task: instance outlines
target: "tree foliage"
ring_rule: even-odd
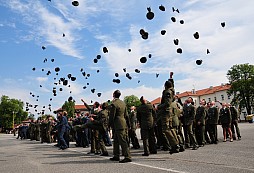
[[[11,128],[13,127],[13,123],[15,124],[19,124],[26,119],[27,119],[28,115],[28,113],[23,110],[24,104],[21,100],[13,99],[11,99],[7,96],[3,95],[1,98],[0,107],[0,122],[1,126],[7,128]],[[14,123],[13,121],[14,119]]]
[[[68,115],[68,117],[73,117],[73,116],[75,112],[75,102],[72,100],[67,100],[69,101],[65,101],[65,102],[62,106],[62,110],[66,111]]]
[[[227,76],[232,87],[228,90],[228,94],[234,96],[233,101],[232,99],[232,104],[237,104],[241,107],[239,108],[243,108],[245,107],[247,111],[247,114],[251,114],[252,110],[254,106],[254,65],[250,65],[247,63],[245,64],[235,65],[230,68],[227,73]]]
[[[129,111],[131,106],[133,106],[137,107],[141,105],[141,103],[138,97],[134,95],[129,95],[131,96],[126,96],[124,97],[124,101],[127,107],[128,111]]]

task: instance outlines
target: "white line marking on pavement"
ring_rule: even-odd
[[[134,162],[130,162],[130,164],[132,164],[145,167],[157,169],[170,172],[181,173],[186,173],[188,172],[184,172],[171,169],[166,168],[162,168],[148,165],[138,163]]]

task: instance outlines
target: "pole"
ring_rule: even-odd
[[[13,116],[12,127],[14,130],[14,110],[13,112]]]

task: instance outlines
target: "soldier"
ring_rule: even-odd
[[[100,154],[99,137],[99,131],[96,129],[91,129],[91,148],[90,152],[86,153],[89,154],[93,153],[96,154]],[[95,120],[97,118],[97,114],[98,114],[100,110],[99,106],[100,106],[99,102],[95,102],[91,108],[82,98],[81,100],[90,112],[90,118],[92,115]]]
[[[46,133],[46,141],[47,143],[51,143],[52,141],[51,135],[52,127],[52,117],[50,116],[47,117]]]
[[[179,142],[177,138],[176,137],[176,133],[172,126],[172,112],[169,111],[172,111],[170,107],[174,97],[174,91],[173,84],[170,80],[166,81],[164,85],[165,89],[163,91],[161,100],[161,104],[158,105],[158,113],[161,120],[162,126],[162,132],[168,141],[171,147],[170,150],[170,154],[177,153],[179,152]],[[172,75],[174,74],[171,74],[170,77],[172,80]]]
[[[205,130],[205,124],[207,116],[207,113],[205,108],[206,102],[204,99],[200,101],[200,105],[196,110],[196,118],[195,116],[196,124],[196,128],[195,133],[198,145],[200,146],[204,146],[205,144],[205,136],[204,138]]]
[[[152,105],[149,103],[147,103],[147,101],[143,96],[140,98],[141,104],[137,110],[137,118],[141,128],[141,137],[143,141],[144,154],[141,155],[144,156],[149,156],[150,152],[152,154],[157,154],[156,142],[154,128],[154,120],[155,112]]]
[[[67,119],[66,115],[67,117],[67,112],[62,112],[64,113],[60,113],[59,117],[60,119],[60,123],[56,126],[58,126],[59,139],[60,149],[64,150],[68,148],[68,146],[64,138],[64,134],[65,134],[68,128],[68,123]]]
[[[46,127],[47,125],[46,120],[42,120],[40,126],[40,131],[41,143],[46,142]]]
[[[231,114],[232,118],[231,128],[233,139],[234,140],[236,140],[235,130],[236,130],[237,136],[239,141],[240,139],[241,141],[240,129],[239,131],[238,123],[239,113],[235,107],[230,104],[229,105],[228,103]]]
[[[112,161],[118,161],[121,163],[132,162],[131,158],[128,143],[128,130],[130,126],[129,118],[127,110],[125,103],[121,100],[119,99],[121,95],[121,93],[119,90],[115,90],[113,94],[113,99],[110,110],[109,122],[109,126],[113,128],[114,132],[113,152],[113,157],[109,159]],[[120,149],[119,145],[121,146],[122,152],[124,156],[124,159],[120,161]]]
[[[33,119],[32,119],[29,125],[29,126],[28,130],[30,135],[28,136],[30,136],[30,140],[34,140],[35,138],[35,124]]]
[[[227,104],[226,103],[222,103],[222,108],[220,110],[220,120],[223,130],[223,134],[224,138],[223,142],[226,142],[227,136],[226,138],[227,131],[227,129],[230,137],[230,142],[233,142],[231,127],[232,118],[231,115],[229,108],[227,108]]]
[[[181,105],[178,104],[181,104],[177,101],[179,100],[178,97],[174,97],[174,99],[171,105],[172,113],[172,125],[176,133],[179,143],[180,147],[179,151],[182,152],[185,150],[184,143],[184,139],[182,131],[182,124],[180,120],[181,115],[182,111],[180,108]]]
[[[183,107],[183,125],[185,140],[185,144],[187,148],[188,148],[192,147],[190,145],[191,142],[193,144],[192,148],[193,150],[197,150],[198,148],[198,146],[195,135],[193,132],[193,122],[195,118],[195,108],[192,104],[193,100],[192,97],[190,97],[185,101],[187,102]]]
[[[36,141],[40,141],[40,118],[38,118],[35,125],[35,139]]]
[[[102,110],[98,113],[97,117],[95,120],[91,115],[90,120],[90,122],[85,124],[83,127],[88,127],[92,129],[100,131],[99,132],[99,145],[102,152],[101,156],[108,156],[108,153],[105,146],[104,140],[106,133],[106,132],[108,125],[108,119],[109,113],[107,109],[108,104],[106,102],[101,105]]]
[[[133,147],[131,148],[137,149],[141,148],[140,147],[136,133],[137,123],[137,118],[135,110],[136,109],[135,106],[131,106],[130,117],[130,123],[131,127],[129,131],[129,137]]]

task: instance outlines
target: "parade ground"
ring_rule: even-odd
[[[108,159],[112,156],[112,147],[107,148],[110,155],[109,157],[104,157],[96,155],[88,155],[89,149],[91,148],[76,148],[74,142],[72,142],[69,149],[63,150],[59,150],[54,146],[55,143],[48,144],[35,141],[15,139],[17,138],[11,134],[0,134],[0,172],[5,173],[86,173],[132,173],[136,172],[149,173],[171,172],[180,173],[236,173],[254,172],[254,123],[239,123],[242,139],[231,142],[223,142],[221,126],[218,126],[219,143],[206,145],[197,150],[185,149],[187,151],[171,155],[166,151],[158,150],[158,154],[147,156],[142,156],[143,152],[142,144],[141,149],[131,149],[132,162],[128,163],[123,163],[113,162]],[[140,139],[140,145],[142,142]]]

